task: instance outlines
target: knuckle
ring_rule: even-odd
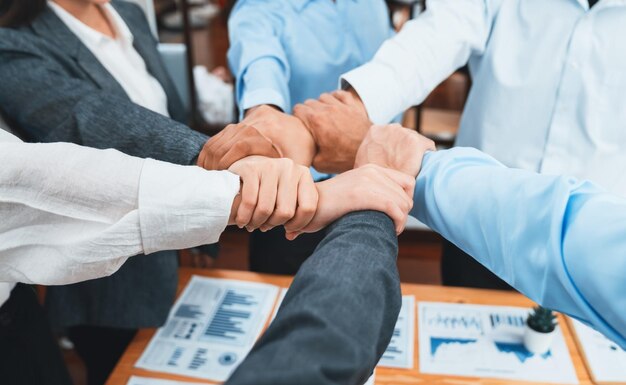
[[[257,211],[260,216],[267,217],[271,215],[272,214],[272,210],[269,206],[265,206],[265,205],[257,208]]]
[[[275,214],[277,218],[281,218],[284,221],[293,218],[295,214],[295,212],[294,208],[288,207],[280,207],[276,209]]]
[[[244,209],[251,210],[255,208],[256,202],[250,198],[245,198],[245,196],[242,200],[241,205]]]
[[[305,203],[299,207],[300,212],[304,215],[309,216],[315,214],[315,213],[317,209],[316,205],[315,205],[311,203]]]

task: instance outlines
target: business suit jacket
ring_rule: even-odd
[[[300,268],[277,314],[276,318],[245,360],[225,385],[362,385],[371,374],[390,341],[401,306],[401,292],[396,260],[398,250],[397,239],[391,219],[382,213],[372,212],[360,212],[347,215],[328,228],[327,235],[310,258]]]
[[[94,56],[49,8],[29,26],[16,29],[0,28],[0,110],[27,140],[41,142],[71,142],[97,148],[114,148],[133,156],[148,157],[180,164],[191,164],[208,138],[184,126],[185,113],[174,86],[161,62],[156,43],[143,13],[135,4],[114,0],[112,4],[128,25],[134,36],[134,46],[144,60],[150,73],[160,82],[168,96],[170,119],[136,105],[129,98],[123,89]],[[175,252],[161,252],[147,257],[141,256],[130,259],[114,276],[75,285],[50,288],[47,295],[47,305],[53,324],[58,327],[83,324],[127,328],[157,326],[163,323],[174,298],[177,282],[177,260]]]

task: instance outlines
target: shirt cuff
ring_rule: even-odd
[[[388,92],[397,82],[392,70],[382,63],[374,62],[370,62],[343,75],[341,78],[342,83],[348,83],[357,93],[364,104],[370,120],[375,124],[386,124],[393,120],[396,115],[401,112],[402,100],[398,92]]]
[[[239,177],[227,171],[207,171],[198,167],[188,166],[180,166],[154,160],[148,158],[144,164],[141,175],[138,200],[141,234],[144,253],[149,254],[157,251],[182,249],[217,242],[228,223],[233,201],[240,188],[240,181]]]
[[[282,94],[271,88],[264,88],[245,92],[242,99],[240,111],[240,120],[243,120],[245,111],[251,108],[262,105],[273,105],[279,107],[284,112],[289,113],[290,111]]]

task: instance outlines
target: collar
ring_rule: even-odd
[[[63,8],[54,2],[49,0],[48,5],[53,11],[74,34],[86,43],[95,46],[114,40],[109,37],[99,32],[88,26],[68,12]],[[126,45],[132,45],[134,37],[130,30],[122,18],[110,3],[102,5],[105,16],[109,21],[117,36],[116,40],[120,41]]]

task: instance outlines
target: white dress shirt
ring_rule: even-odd
[[[344,75],[343,79],[353,86],[364,102],[371,119],[376,123],[384,123],[409,106],[421,103],[434,87],[469,60],[473,84],[462,119],[457,145],[475,147],[488,153],[509,167],[522,168],[547,174],[565,174],[591,180],[620,195],[626,195],[626,62],[626,0],[602,0],[590,10],[587,0],[429,0],[426,11],[415,20],[408,22],[397,36],[384,43],[371,62]]]
[[[93,54],[103,66],[115,79],[122,87],[133,102],[145,108],[169,117],[167,95],[159,82],[148,71],[145,62],[133,46],[133,35],[122,18],[109,3],[102,5],[102,10],[115,32],[116,38],[111,38],[89,27],[69,13],[53,1],[49,1],[48,5],[63,22]]]
[[[22,143],[10,134],[0,129],[0,250],[0,305],[5,302],[14,283],[18,282],[51,285],[74,283],[113,274],[131,256],[165,250],[173,250],[215,243],[227,225],[233,200],[240,188],[239,177],[227,171],[207,171],[195,166],[180,166],[154,160],[131,157],[115,150],[97,150],[66,143],[40,144]]]

